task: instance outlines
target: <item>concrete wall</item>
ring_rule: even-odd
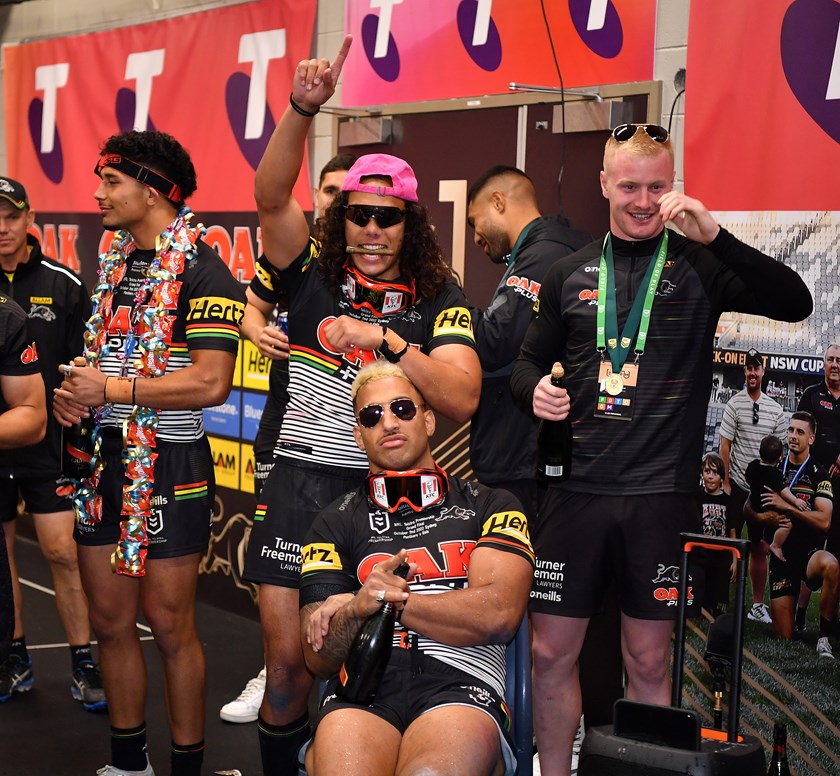
[[[52,37],[84,33],[121,26],[140,24],[180,15],[234,4],[234,0],[78,0],[29,0],[18,5],[0,7],[0,43],[18,43]],[[673,84],[674,76],[678,69],[685,66],[689,0],[658,0],[658,7],[654,78],[663,81],[663,125],[667,125],[670,108],[676,93]],[[344,0],[319,0],[314,47],[316,56],[331,58],[342,41]],[[314,177],[323,165],[334,154],[335,140],[332,135],[333,121],[331,115],[323,111],[313,123],[311,142],[311,170]],[[682,181],[682,148],[683,102],[681,97],[672,125],[677,141],[677,179]],[[0,124],[0,171],[6,171],[7,162],[4,124]]]

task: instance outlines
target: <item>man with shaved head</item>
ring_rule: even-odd
[[[478,409],[471,421],[470,447],[471,463],[477,479],[484,484],[509,490],[521,500],[530,521],[535,519],[538,503],[535,463],[537,419],[514,404],[509,385],[512,368],[530,322],[542,281],[549,268],[557,259],[571,254],[589,242],[590,235],[571,228],[568,221],[561,216],[541,217],[533,183],[527,175],[515,167],[497,165],[487,170],[471,186],[468,193],[468,220],[474,231],[474,240],[493,263],[507,265],[486,311],[473,310],[476,345],[482,368],[482,389]]]

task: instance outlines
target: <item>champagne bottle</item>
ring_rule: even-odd
[[[774,726],[774,736],[773,751],[767,776],[790,776],[791,772],[788,764],[786,744],[787,734],[786,725],[781,722],[776,722]]]
[[[396,609],[393,603],[385,602],[379,611],[368,618],[357,633],[349,652],[339,672],[339,683],[336,688],[337,695],[347,702],[361,704],[367,703],[375,693],[383,675],[391,654],[396,615]],[[409,566],[403,563],[393,572],[405,579]]]
[[[563,420],[557,421],[544,419],[540,422],[537,439],[536,466],[536,478],[549,484],[562,482],[569,478],[571,473],[572,457],[572,432],[570,420],[568,416]],[[565,389],[564,370],[561,365],[555,363],[551,373],[551,384]]]
[[[94,441],[93,434],[96,424],[95,419],[92,414],[87,418],[82,417],[80,421],[70,427],[62,427],[62,454],[61,471],[64,476],[74,480],[81,480],[91,476],[92,472],[92,459],[94,452]]]

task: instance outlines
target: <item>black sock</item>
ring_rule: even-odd
[[[835,628],[834,621],[826,619],[821,616],[819,624],[819,638],[831,636],[834,632]]]
[[[69,647],[72,661],[72,669],[74,670],[84,663],[94,663],[90,643],[82,645]]]
[[[146,730],[145,722],[138,727],[129,729],[122,729],[111,727],[111,741],[112,763],[118,769],[141,771],[147,767],[146,742]]]
[[[21,660],[28,663],[30,659],[26,644],[25,635],[12,640],[10,654],[16,656]]]
[[[267,723],[260,715],[257,722],[262,763],[264,774],[296,774],[298,770],[298,754],[300,749],[310,736],[310,730],[308,714],[304,714],[297,720],[285,726],[278,726]]]
[[[171,768],[171,776],[200,776],[203,759],[205,744],[204,740],[195,744],[185,745],[181,745],[171,742],[171,752],[170,756]]]
[[[802,629],[806,625],[806,621],[807,609],[800,607],[797,604],[795,611],[795,624],[797,628]]]

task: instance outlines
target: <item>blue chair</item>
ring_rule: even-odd
[[[506,655],[506,688],[505,696],[512,715],[514,752],[517,762],[517,776],[533,776],[533,725],[531,671],[531,647],[528,617],[526,613],[512,642],[508,645]]]

